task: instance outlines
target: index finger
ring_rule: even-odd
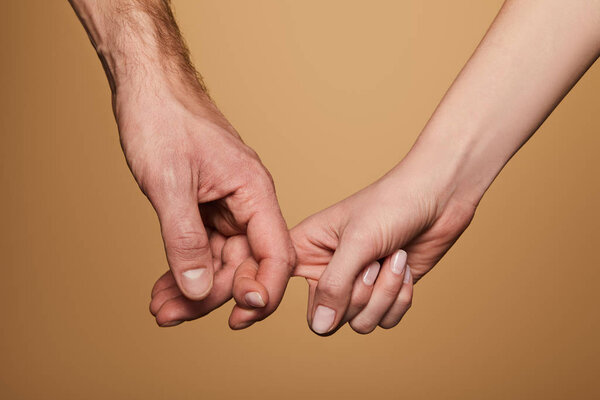
[[[268,303],[261,309],[242,310],[236,306],[232,312],[230,321],[232,325],[243,326],[255,321],[263,319],[272,313],[278,306],[283,296],[295,262],[295,254],[286,224],[281,213],[275,197],[267,203],[267,207],[263,207],[252,215],[247,226],[247,234],[252,253],[258,264],[255,280],[265,288],[268,294]],[[256,287],[247,277],[237,276],[234,285],[237,293],[251,293]],[[245,308],[248,304],[242,304]]]

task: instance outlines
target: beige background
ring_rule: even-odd
[[[305,282],[294,278],[279,311],[263,323],[242,332],[231,332],[226,323],[231,303],[204,319],[172,329],[158,329],[147,309],[151,285],[166,267],[156,216],[126,169],[110,107],[109,90],[100,63],[66,0],[4,1],[0,27],[1,71],[1,256],[0,399],[269,399],[294,398],[531,399],[598,398],[600,274],[598,212],[600,68],[594,66],[495,182],[481,206],[472,226],[439,266],[417,287],[413,308],[399,327],[361,337],[347,328],[328,339],[311,334],[305,323]],[[257,150],[275,178],[282,208],[291,227],[304,217],[348,195],[380,176],[406,153],[435,106],[495,16],[502,1],[444,0],[368,1],[295,0],[217,1],[174,1],[176,12],[197,64],[219,105],[248,143]]]

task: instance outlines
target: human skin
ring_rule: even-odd
[[[231,298],[234,267],[222,268],[214,263],[209,236],[236,243],[235,236],[243,235],[248,241],[250,255],[256,262],[251,279],[261,286],[261,293],[249,291],[245,300],[256,308],[251,320],[236,306],[230,319],[233,326],[244,327],[272,313],[280,302],[295,262],[295,255],[287,227],[279,208],[272,179],[255,152],[243,143],[239,135],[208,96],[202,82],[191,63],[167,0],[69,0],[100,56],[110,84],[114,112],[126,160],[140,188],[150,201],[158,215],[168,263],[174,280],[183,295],[188,299],[204,301],[216,307]],[[176,325],[182,321],[169,320],[164,325]],[[233,256],[228,259],[240,261]]]
[[[347,319],[349,311],[357,312],[349,323],[358,333],[368,333],[378,325],[387,328],[395,326],[411,304],[407,289],[396,296],[391,291],[385,298],[372,296],[366,304],[356,300],[352,290],[361,271],[373,261],[388,257],[401,247],[406,250],[414,282],[420,279],[435,266],[468,226],[484,193],[507,162],[539,127],[600,54],[600,0],[508,0],[504,5],[477,49],[453,83],[405,158],[382,178],[352,196],[306,219],[291,231],[298,261],[294,274],[306,277],[309,283],[308,322],[315,333],[322,335],[334,333]],[[239,291],[244,292],[243,286],[254,287],[246,281],[239,284]]]
[[[308,310],[308,319],[313,331],[319,334],[328,334],[341,324],[351,300],[351,287],[356,275],[368,262],[387,256],[400,247],[408,252],[408,263],[416,281],[432,269],[468,226],[485,191],[512,156],[538,128],[557,105],[600,54],[600,1],[578,0],[508,0],[479,46],[444,97],[408,155],[392,170],[378,181],[343,201],[307,219],[291,231],[298,258],[296,273],[307,276],[306,269],[328,264],[318,282],[312,281]],[[377,320],[359,316],[351,322],[352,329],[367,334],[377,326]],[[388,329],[400,320],[384,319],[380,325]],[[397,299],[397,307],[407,309],[409,304]]]
[[[412,277],[406,265],[406,252],[399,250],[384,260],[382,264],[376,261],[367,266],[356,279],[353,286],[352,298],[356,307],[350,307],[344,318],[344,322],[352,321],[367,303],[373,298],[398,297],[409,303],[412,297]],[[152,290],[150,306],[150,311],[160,326],[172,326],[170,321],[190,321],[208,314],[224,302],[220,299],[228,296],[224,290],[201,301],[194,301],[185,297],[177,286],[171,271],[167,271],[157,281]],[[235,277],[236,285],[227,300],[233,296],[239,301],[243,301],[245,284],[254,284],[258,292],[266,290],[255,283],[247,281],[257,266],[250,254],[250,249],[245,235],[238,235],[226,238],[216,232],[209,233],[217,279],[229,281]],[[318,280],[318,276],[325,270],[326,265],[312,266],[305,277],[311,282]],[[394,307],[390,304],[389,311],[384,317],[399,320],[405,312],[403,308]],[[361,317],[377,318],[378,309],[368,309],[361,312]],[[234,329],[239,329],[230,319],[230,326]],[[252,308],[244,306],[245,312],[252,312]],[[217,285],[222,289],[227,285]]]

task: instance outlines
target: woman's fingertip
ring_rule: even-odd
[[[375,261],[366,269],[366,270],[363,275],[363,283],[368,286],[372,286],[375,282],[379,273],[380,267],[380,266],[379,262]]]
[[[391,264],[391,271],[397,275],[401,275],[404,272],[406,264],[407,254],[404,250],[400,249],[395,252],[392,257]]]

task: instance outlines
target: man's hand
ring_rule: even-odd
[[[240,264],[253,261],[246,236],[241,235],[226,237],[212,230],[209,234],[209,239],[213,256],[213,264],[215,272],[214,281],[214,288],[208,296],[200,301],[193,301],[184,296],[175,281],[172,271],[165,272],[157,281],[152,289],[150,307],[150,312],[155,316],[157,323],[161,326],[174,326],[186,321],[190,321],[204,316],[231,299],[234,273]]]
[[[159,218],[168,261],[174,281],[187,298],[197,300],[207,298],[213,286],[215,268],[207,229],[223,236],[247,235],[251,253],[258,266],[252,277],[267,289],[261,293],[248,293],[246,306],[259,309],[250,314],[236,306],[230,321],[232,327],[243,328],[270,314],[279,304],[294,264],[294,253],[285,222],[279,208],[272,179],[254,151],[244,144],[237,133],[210,99],[190,62],[167,1],[151,0],[122,0],[107,2],[87,0],[71,0],[99,54],[108,76],[113,94],[113,106],[126,159],[135,179],[154,207]],[[231,282],[221,281],[217,285],[231,286]],[[215,289],[222,295],[223,286]]]
[[[351,291],[355,276],[374,260],[387,257],[400,247],[406,250],[410,267],[416,282],[435,265],[468,226],[483,195],[506,163],[537,129],[560,101],[600,54],[600,1],[533,0],[529,1],[507,0],[479,46],[444,97],[411,150],[398,166],[376,183],[328,209],[311,217],[291,231],[298,256],[297,274],[307,275],[313,266],[327,264],[327,268],[320,278],[309,307],[309,320],[314,331],[320,334],[331,332],[339,325],[352,302]],[[355,329],[367,331],[374,327],[374,320],[362,319],[351,323]]]
[[[186,107],[175,100],[165,101],[166,95],[143,95],[122,105],[117,101],[117,115],[124,152],[133,173],[143,192],[147,195],[158,214],[169,264],[178,286],[189,299],[198,300],[205,298],[210,291],[213,280],[213,257],[205,225],[224,236],[247,235],[252,253],[259,265],[257,280],[267,288],[267,296],[256,293],[249,294],[250,307],[266,308],[258,312],[265,316],[275,309],[283,294],[294,260],[294,256],[286,225],[281,215],[270,176],[254,152],[246,146],[219,114],[212,116],[209,112],[218,113],[215,108],[203,115],[197,116]],[[251,321],[233,318],[232,327],[239,327]]]

